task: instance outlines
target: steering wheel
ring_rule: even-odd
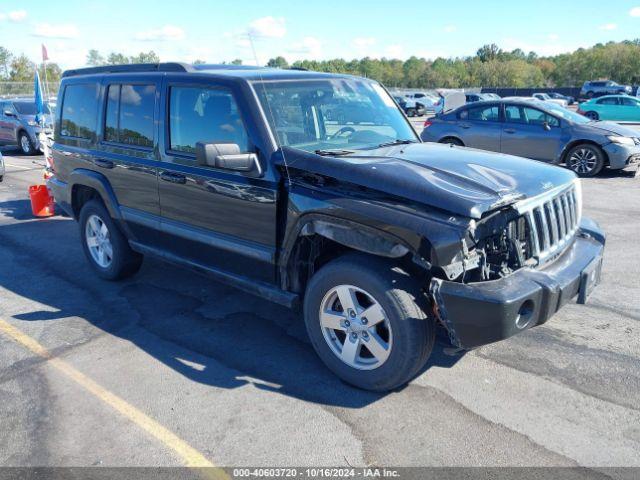
[[[350,135],[348,136],[353,135],[356,131],[353,127],[347,126],[341,128],[336,132],[329,137],[329,139],[333,139],[339,136],[344,135],[348,133]]]

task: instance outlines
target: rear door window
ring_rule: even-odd
[[[597,104],[602,105],[618,105],[618,99],[614,97],[611,97],[607,98],[602,98],[596,102]]]
[[[104,135],[106,141],[138,147],[153,148],[154,130],[154,117],[156,93],[155,85],[110,84],[108,88]]]
[[[97,115],[97,106],[98,91],[97,84],[75,84],[66,86],[61,110],[60,131],[61,136],[68,137],[86,139],[91,139],[95,135]]]
[[[499,105],[488,105],[490,106],[475,107],[464,110],[460,113],[459,118],[463,120],[486,122],[497,122],[500,120],[499,113]]]

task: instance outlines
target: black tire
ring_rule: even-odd
[[[584,143],[572,147],[567,153],[565,159],[566,166],[579,176],[586,178],[593,177],[599,174],[604,167],[605,159],[605,155],[601,148],[593,144]],[[579,160],[585,158],[593,159],[586,163]]]
[[[22,131],[18,135],[18,146],[20,150],[23,155],[35,155],[36,151],[35,147],[29,136],[26,132]]]
[[[410,117],[415,117],[416,115],[416,110],[412,108],[409,108],[407,111],[407,116]]]
[[[583,115],[591,120],[598,121],[599,119],[599,115],[597,112],[593,111],[589,111],[587,112]]]
[[[307,331],[314,349],[328,368],[344,381],[359,388],[374,391],[386,391],[402,386],[412,379],[425,364],[433,348],[435,336],[435,321],[427,314],[426,301],[416,282],[402,271],[388,262],[378,258],[362,254],[350,254],[333,261],[321,268],[311,279],[307,287],[304,302],[304,315]],[[384,311],[392,336],[389,353],[385,361],[375,368],[366,370],[360,369],[343,362],[329,345],[320,322],[320,309],[326,296],[336,287],[342,285],[348,285],[365,291],[371,295]],[[365,339],[359,344],[366,346]],[[365,349],[364,355],[369,354],[369,350]]]
[[[81,241],[84,252],[91,266],[101,278],[112,281],[126,278],[136,273],[140,268],[144,257],[131,249],[126,238],[110,216],[107,210],[101,201],[93,199],[86,202],[83,206],[80,213],[79,220]],[[86,232],[88,219],[93,216],[97,216],[103,222],[107,229],[110,242],[112,249],[112,257],[108,266],[104,267],[98,264],[92,255],[88,246]]]
[[[439,143],[452,145],[459,146],[464,146],[463,142],[460,140],[454,137],[446,137],[444,138],[439,140]]]

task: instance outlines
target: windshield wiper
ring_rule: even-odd
[[[341,156],[350,154],[355,153],[355,152],[351,150],[341,149],[317,149],[319,150],[315,150],[315,153],[322,156]]]
[[[386,147],[398,145],[403,145],[415,143],[419,143],[417,141],[413,140],[405,140],[397,139],[399,140],[389,141],[391,142],[382,143],[378,145],[378,148]]]

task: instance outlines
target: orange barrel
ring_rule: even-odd
[[[33,185],[29,187],[29,193],[33,215],[39,217],[48,217],[54,215],[54,199],[50,195],[46,186],[44,185]]]

